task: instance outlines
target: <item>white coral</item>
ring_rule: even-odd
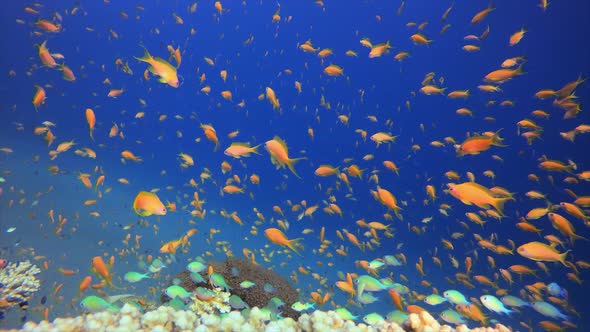
[[[206,314],[219,314],[231,312],[231,308],[229,304],[230,293],[224,291],[220,288],[216,288],[212,291],[216,294],[211,300],[205,301],[199,300],[197,296],[193,294],[192,301],[188,307],[195,313],[200,316]]]
[[[58,318],[52,323],[44,321],[38,324],[27,322],[23,327],[23,331],[59,331],[63,330],[74,331],[111,331],[115,332],[124,331],[177,331],[208,332],[217,331],[232,332],[236,331],[245,332],[263,331],[268,332],[276,332],[327,331],[368,332],[386,331],[399,332],[405,331],[395,323],[382,322],[378,325],[372,326],[361,323],[356,325],[351,321],[344,321],[334,312],[326,312],[316,311],[311,314],[302,314],[297,322],[289,318],[269,322],[265,323],[263,313],[256,307],[252,308],[249,315],[245,317],[238,311],[234,311],[222,317],[212,314],[197,315],[191,311],[175,310],[166,306],[160,307],[156,310],[142,314],[133,306],[127,304],[118,312],[112,312],[108,311],[71,318]],[[411,314],[406,324],[415,324],[411,331],[461,331],[453,329],[448,326],[441,326],[427,311],[419,314]],[[509,332],[507,328],[497,323],[496,328],[465,329],[465,331],[480,331]]]

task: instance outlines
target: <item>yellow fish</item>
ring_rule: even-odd
[[[163,59],[158,57],[155,58],[150,55],[147,49],[144,48],[144,56],[140,58],[134,57],[136,59],[140,61],[145,62],[149,64],[148,70],[155,75],[160,76],[159,83],[165,83],[175,88],[179,87],[179,80],[177,74],[177,68],[171,65],[170,63]]]
[[[156,194],[149,192],[142,191],[137,194],[133,203],[133,209],[137,215],[144,217],[154,215],[160,215],[158,216],[166,215],[167,211],[166,207],[164,205],[160,200]]]

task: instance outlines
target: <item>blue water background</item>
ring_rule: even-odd
[[[380,276],[408,277],[410,289],[426,296],[432,289],[419,286],[422,279],[413,267],[420,256],[425,260],[426,279],[439,291],[456,287],[472,298],[494,291],[489,287],[468,288],[446,284],[445,278],[464,271],[462,260],[476,248],[479,254],[472,273],[492,277],[498,271],[489,267],[485,257],[492,254],[499,269],[515,264],[536,265],[520,256],[499,256],[478,248],[472,234],[498,235],[497,243],[505,245],[510,238],[518,245],[540,239],[513,226],[530,209],[545,205],[523,197],[527,190],[546,192],[553,203],[571,200],[564,188],[588,196],[589,184],[563,184],[564,175],[539,170],[537,159],[545,154],[551,159],[576,161],[580,170],[588,170],[590,137],[578,134],[574,145],[558,136],[589,120],[585,110],[574,120],[562,120],[562,111],[532,96],[542,88],[556,89],[590,72],[590,52],[584,37],[589,28],[587,20],[590,4],[584,1],[553,2],[545,13],[533,3],[503,2],[480,25],[470,25],[470,18],[488,4],[484,1],[456,3],[446,22],[439,19],[451,2],[406,2],[400,17],[396,13],[401,2],[326,2],[324,9],[311,2],[281,3],[281,23],[270,21],[278,6],[273,2],[224,2],[225,10],[220,17],[211,3],[199,2],[196,13],[190,15],[184,2],[114,2],[109,4],[86,1],[76,15],[64,14],[72,5],[44,3],[39,17],[50,18],[56,10],[63,16],[64,32],[34,36],[36,15],[25,14],[22,4],[10,4],[0,13],[3,81],[0,90],[0,147],[11,147],[15,153],[0,155],[0,167],[6,180],[0,197],[1,253],[11,261],[42,254],[51,266],[41,274],[42,288],[25,317],[37,321],[41,319],[40,296],[49,295],[50,317],[80,314],[77,284],[89,272],[91,257],[105,254],[118,256],[113,273],[117,285],[125,285],[119,278],[128,270],[138,270],[136,254],[118,257],[126,233],[143,235],[137,255],[156,254],[161,245],[184,234],[190,228],[198,228],[188,254],[180,253],[161,277],[127,287],[124,291],[145,295],[151,285],[159,290],[191,259],[209,252],[216,260],[225,257],[215,241],[228,241],[236,257],[246,248],[254,250],[260,263],[289,277],[300,265],[329,278],[325,288],[310,276],[298,275],[302,300],[309,300],[310,290],[333,291],[335,304],[344,305],[348,297],[334,286],[337,271],[363,273],[353,262],[404,253],[409,264],[383,271]],[[507,203],[505,219],[466,230],[460,226],[465,212],[476,211],[442,192],[448,180],[442,174],[451,169],[463,174],[473,171],[479,183],[489,187],[498,185],[516,192],[517,201]],[[382,238],[381,246],[365,253],[336,237],[336,230],[347,229],[366,241],[355,220],[383,221],[385,210],[369,193],[377,187],[366,180],[373,170],[379,170],[379,183],[403,202],[404,221],[391,221],[395,238]],[[232,141],[225,135],[239,128],[238,140],[260,145],[277,134],[287,142],[291,156],[308,158],[295,166],[302,180],[284,170],[275,170],[262,146],[259,155],[237,161],[222,154]],[[143,54],[140,45],[167,60],[169,43],[183,51],[180,88],[174,89],[142,77],[146,65],[132,58]],[[265,262],[262,256],[279,249],[264,238],[263,229],[276,226],[272,205],[281,206],[291,226],[286,235],[296,239],[304,228],[314,228],[314,234],[304,236],[304,257],[277,255]],[[428,143],[451,135],[460,143],[467,133],[502,130],[507,148],[495,148],[480,155],[457,158],[452,147],[434,148]],[[366,171],[363,180],[351,179],[352,193],[343,183],[333,193],[344,213],[344,219],[321,212],[336,178],[318,178],[312,173],[321,163],[344,167],[346,157]],[[161,218],[149,217],[150,227],[125,231],[120,227],[139,220],[130,207],[137,191],[158,188],[162,201],[175,201],[180,210]],[[580,326],[590,326],[584,309],[588,304],[586,288],[564,278],[569,270],[558,264],[548,264],[552,275],[520,280],[510,293],[514,295],[526,284],[557,281],[570,292],[570,304],[582,315],[573,319]],[[502,85],[502,95],[480,93],[475,87],[506,58],[525,55],[524,74]],[[56,123],[54,144],[74,139],[79,147],[90,147],[98,153],[96,161],[67,152],[50,162],[45,141],[31,132],[45,120]],[[73,83],[62,80],[60,71],[40,67],[35,45],[47,40],[50,51],[62,53],[78,79]],[[537,120],[544,128],[542,138],[530,146],[517,134],[515,123],[537,108],[551,113],[550,120]],[[418,94],[421,80],[430,72],[443,79],[448,91],[469,89],[472,95],[467,101]],[[191,218],[186,208],[194,190],[186,185],[192,177],[198,182],[204,168],[211,170],[213,180],[199,186],[207,215],[205,220]],[[77,173],[91,173],[94,182],[97,165],[107,177],[103,188],[112,187],[95,206],[85,207],[81,203],[98,195],[77,181]],[[526,308],[510,318],[491,314],[491,318],[516,327],[521,320],[534,325],[545,318]],[[376,147],[372,141],[363,142],[355,129],[399,135],[395,144]],[[488,24],[492,32],[476,54],[461,51],[465,34],[480,35]],[[368,50],[358,43],[365,36],[375,43],[390,41],[393,48],[382,58],[367,59]],[[243,180],[247,195],[220,195],[220,187],[234,173]],[[360,316],[375,311],[385,314],[394,308],[384,291],[378,303],[350,309]],[[296,220],[297,214],[289,211],[288,201],[321,206],[312,219]],[[429,22],[423,33],[434,41],[428,46],[413,45],[409,38],[417,29],[405,26],[409,22]],[[321,61],[316,55],[302,52],[297,46],[310,39],[315,47],[332,48],[335,54]],[[50,209],[69,218],[62,237],[57,236],[46,214]],[[217,152],[198,127],[202,123],[213,124],[222,142]],[[31,104],[35,84],[47,86],[48,99],[36,113]],[[268,100],[257,100],[267,86],[275,89],[281,104],[281,112],[273,111]],[[334,257],[317,254],[320,227],[325,227]],[[93,108],[98,119],[93,142],[89,138],[83,110]],[[572,251],[573,260],[588,260],[589,243],[578,240]],[[443,250],[440,240],[455,232],[465,232],[464,240],[454,240],[455,251]],[[143,164],[121,163],[120,152],[129,149],[144,159]],[[437,205],[424,205],[426,184],[432,184],[438,191]],[[176,157],[181,151],[195,157],[195,166],[182,170]],[[510,48],[507,37],[524,26],[528,31],[521,43]],[[328,77],[321,72],[331,62],[344,68],[344,76]],[[430,215],[434,217],[420,237],[408,229]],[[124,124],[125,139],[107,137],[112,123]],[[590,91],[587,81],[575,90],[584,110]],[[256,219],[255,207],[267,218],[256,235],[248,234]],[[244,227],[218,215],[221,210],[240,213]],[[1,327],[18,327],[22,313],[12,311]],[[128,61],[134,76],[115,69],[116,58]],[[382,160],[392,160],[400,167],[400,177],[384,169]],[[546,217],[537,222],[545,235],[555,233]],[[459,117],[453,112],[462,106],[474,110],[474,117]],[[448,218],[438,214],[439,202],[453,205]],[[55,270],[60,267],[81,271],[75,277],[62,276]],[[411,56],[401,63],[393,60],[393,54],[406,50]],[[228,160],[234,168],[230,174],[221,174],[220,163]],[[111,88],[126,89],[117,99],[105,97]],[[441,269],[431,261],[436,246],[444,265]],[[63,283],[62,300],[50,295],[57,284]],[[580,221],[571,219],[580,235],[590,236]],[[46,168],[56,164],[64,173],[53,177]],[[333,251],[343,244],[350,255],[341,258]],[[249,184],[248,175],[260,174],[260,186]],[[462,263],[458,271],[450,265],[449,253]],[[350,115],[350,126],[338,122],[337,115]],[[488,168],[497,173],[494,181],[481,175]],[[224,100],[219,94],[224,89],[233,93],[232,101]],[[499,107],[500,100],[514,100],[515,107]],[[529,173],[540,175],[539,185],[526,179]],[[198,91],[206,84],[213,88],[209,96]],[[173,12],[184,18],[184,25],[175,24]],[[226,83],[218,76],[221,69],[229,71]],[[349,48],[359,53],[357,58],[343,55]],[[222,230],[206,243],[211,228]],[[293,82],[300,81],[304,91],[298,95]],[[438,34],[445,23],[452,24],[444,35]],[[132,183],[126,187],[116,181],[123,177]],[[216,60],[213,67],[205,63],[204,56]],[[146,112],[142,120],[133,118],[138,111]],[[496,106],[484,106],[489,99],[497,99]],[[320,106],[322,95],[332,108]],[[493,161],[491,154],[501,155],[503,162]],[[369,153],[376,157],[368,162],[361,159]],[[110,29],[119,33],[119,39],[111,38]],[[306,133],[311,126],[316,138],[312,139]],[[377,124],[365,118],[370,115],[378,117]],[[393,127],[384,126],[386,118],[393,120]],[[422,150],[412,152],[412,144],[419,144]],[[205,84],[198,82],[201,74],[206,73]],[[89,216],[90,211],[99,211],[99,218]],[[130,15],[127,20],[120,17],[121,10]],[[8,227],[18,228],[12,233],[4,233]],[[248,46],[243,43],[251,36],[255,37]],[[109,77],[112,87],[101,83]],[[142,108],[139,97],[148,103]],[[246,107],[236,106],[244,99]]]

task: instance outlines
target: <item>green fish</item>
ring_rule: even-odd
[[[155,259],[151,264],[148,269],[150,273],[156,273],[160,271],[161,269],[166,267],[160,259]]]
[[[369,268],[377,270],[385,265],[385,263],[383,261],[376,259],[369,262]]]
[[[186,305],[180,299],[176,298],[168,302],[166,305],[176,310],[184,310],[186,309]]]
[[[203,271],[207,268],[207,266],[201,262],[197,261],[193,261],[187,265],[187,270],[193,273],[199,273]]]
[[[384,322],[385,320],[385,318],[377,313],[370,313],[363,317],[363,321],[368,324],[370,325],[374,325],[380,322]]]
[[[357,299],[360,299],[364,291],[364,290],[371,291],[378,291],[385,290],[391,288],[391,286],[384,285],[382,282],[368,275],[363,275],[356,278],[357,288]]]
[[[443,293],[444,297],[450,302],[454,304],[470,304],[462,293],[456,290],[448,290]]]
[[[150,278],[149,274],[148,273],[142,274],[138,272],[130,271],[132,272],[127,272],[124,276],[124,280],[131,283],[135,283],[140,281],[141,280],[146,278]]]
[[[216,287],[220,287],[227,291],[231,289],[227,284],[222,275],[217,273],[212,273],[209,277],[209,281],[212,286]]]
[[[457,325],[465,324],[466,322],[462,318],[460,314],[455,311],[451,309],[448,309],[443,311],[440,315],[441,319],[448,323],[449,323]]]
[[[335,311],[343,320],[355,320],[359,317],[358,316],[352,315],[352,313],[347,309],[343,307],[342,307],[335,309]]]
[[[250,288],[256,285],[255,283],[248,280],[245,280],[240,283],[240,287],[246,289]]]
[[[240,297],[234,294],[232,294],[229,299],[229,303],[233,310],[234,309],[239,310],[247,308],[249,308],[249,305],[243,301]]]
[[[202,277],[200,273],[192,272],[191,271],[190,276],[191,280],[196,283],[206,283],[206,282],[203,277]]]
[[[173,285],[166,288],[165,293],[168,296],[173,299],[177,298],[184,299],[191,297],[191,293],[187,291],[182,287],[177,285]]]
[[[309,309],[315,309],[315,305],[312,303],[303,303],[299,301],[296,302],[291,305],[291,307],[292,309],[299,312],[308,310]]]
[[[408,316],[409,315],[399,310],[395,310],[388,313],[386,317],[387,317],[387,320],[394,322],[400,325],[401,325],[407,320]]]
[[[447,301],[447,299],[437,294],[430,294],[432,295],[428,295],[424,300],[424,302],[430,305],[437,305]]]
[[[86,297],[82,300],[80,304],[83,309],[90,312],[98,312],[106,310],[114,311],[118,311],[119,309],[118,307],[114,306],[110,303],[103,299],[97,296],[92,295]]]

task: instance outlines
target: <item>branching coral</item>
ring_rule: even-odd
[[[199,288],[192,298],[192,302],[188,306],[192,311],[198,315],[209,314],[219,314],[231,312],[231,308],[229,304],[230,293],[226,292],[219,288],[216,288],[212,290],[204,289],[212,294],[205,297],[200,295]]]
[[[291,305],[299,299],[297,290],[285,279],[275,272],[260,265],[253,264],[249,260],[234,258],[229,258],[223,262],[208,262],[207,265],[212,266],[214,271],[222,276],[230,288],[229,293],[239,296],[251,308],[255,307],[264,308],[273,297],[278,297],[285,303],[282,309],[281,316],[293,318],[295,320],[299,318],[300,313],[291,309]],[[184,270],[173,278],[179,281],[178,285],[190,292],[194,291],[198,287],[214,288],[209,284],[201,282],[197,284],[191,280],[189,271]],[[256,284],[248,289],[240,287],[240,283],[246,279]],[[277,291],[273,292],[266,292],[264,288],[265,283],[270,285]],[[162,303],[170,301],[169,297],[163,294],[161,298]],[[203,274],[203,278],[206,280],[207,276]]]
[[[13,263],[0,270],[0,310],[8,309],[13,306],[26,303],[30,298],[40,287],[40,283],[36,276],[40,272],[39,268],[28,261],[23,261],[25,262]]]

